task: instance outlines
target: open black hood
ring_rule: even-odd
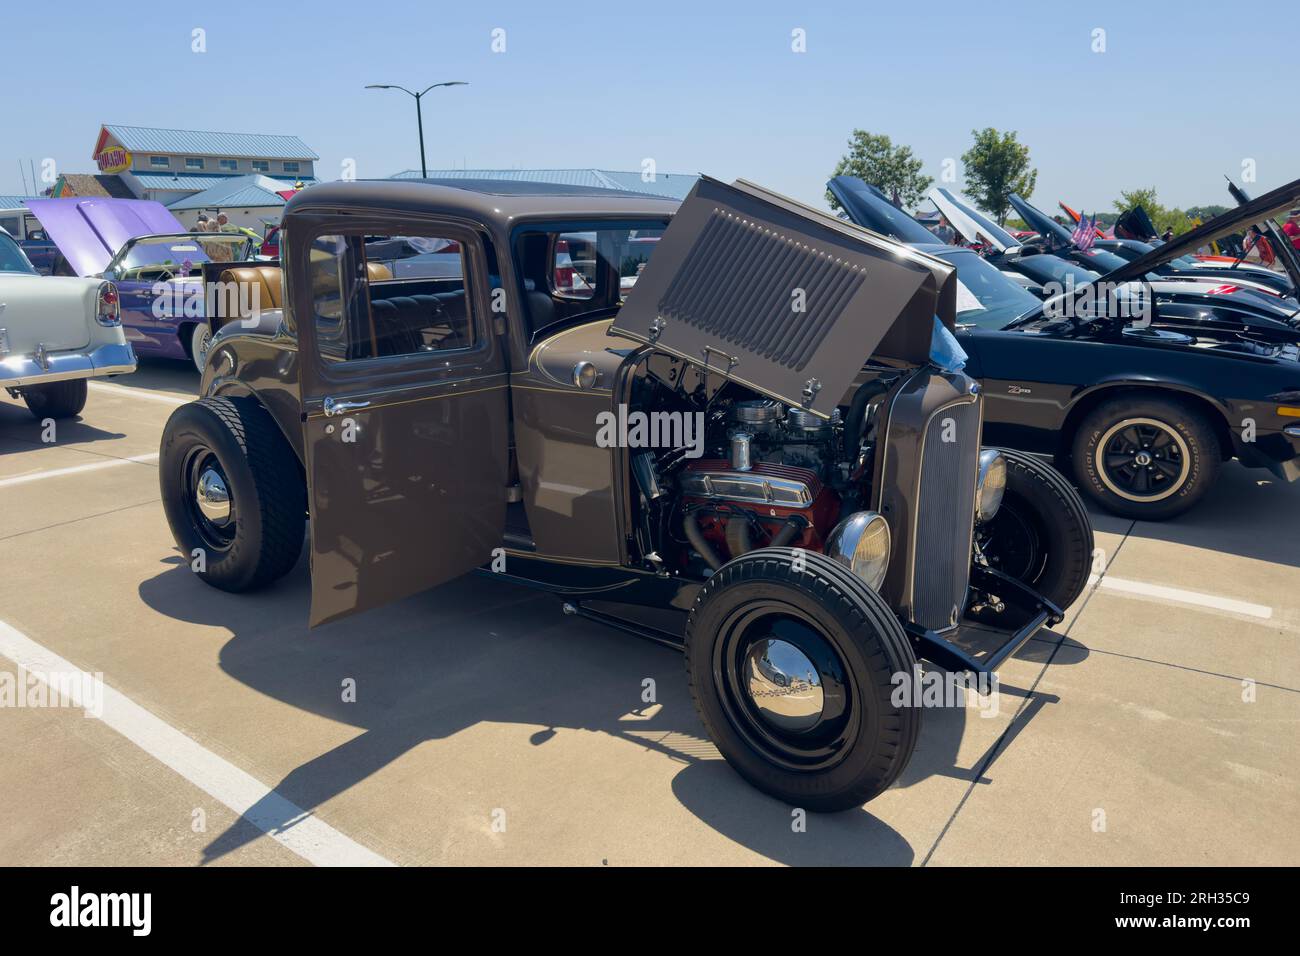
[[[1044,241],[1054,247],[1069,246],[1073,244],[1072,232],[1054,220],[1048,215],[1030,204],[1018,194],[1013,193],[1008,196],[1008,201],[1029,227],[1040,235]]]
[[[1300,294],[1300,256],[1291,241],[1277,226],[1276,222],[1270,217],[1261,223],[1268,236],[1270,242],[1275,247],[1277,255],[1291,281],[1294,293]],[[1230,193],[1239,206],[1249,203],[1251,199],[1246,192],[1229,179],[1228,186]]]
[[[730,185],[702,176],[676,213],[612,325],[611,332],[646,343],[782,401],[828,417],[872,354],[917,365],[928,362],[936,314],[950,330],[955,327],[956,270],[949,264],[743,180]]]
[[[940,242],[933,234],[908,214],[897,207],[876,187],[856,177],[836,176],[827,183],[827,188],[838,200],[852,222],[860,226],[909,244],[930,244]]]
[[[1117,218],[1115,225],[1115,234],[1117,238],[1144,241],[1157,237],[1158,233],[1155,226],[1145,209],[1141,205],[1137,205]]]
[[[1150,252],[1103,276],[1103,280],[1111,283],[1127,281],[1141,277],[1181,255],[1192,253],[1199,247],[1274,216],[1300,202],[1300,178],[1277,188],[1253,200],[1248,200],[1241,205],[1155,248]]]

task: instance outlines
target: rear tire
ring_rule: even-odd
[[[211,326],[206,322],[200,322],[192,327],[190,334],[189,350],[192,360],[201,375],[205,369],[207,352],[211,341]]]
[[[1133,397],[1107,400],[1087,415],[1074,436],[1072,454],[1074,474],[1082,491],[1111,513],[1138,520],[1163,520],[1179,515],[1196,504],[1212,485],[1221,460],[1220,443],[1212,425],[1201,412],[1175,397]]]
[[[88,395],[87,379],[74,379],[57,382],[23,387],[22,397],[31,414],[38,419],[52,418],[57,419],[74,417],[84,409]]]
[[[830,813],[860,806],[888,788],[904,770],[915,748],[921,716],[918,708],[893,703],[896,673],[915,680],[917,663],[907,636],[885,601],[853,573],[819,552],[801,552],[802,570],[795,570],[794,550],[766,547],[725,563],[707,582],[697,597],[686,627],[686,671],[692,699],[709,736],[732,767],[756,788],[792,806]]]
[[[159,476],[164,509],[175,540],[197,573],[205,582],[225,591],[242,592],[268,585],[292,570],[302,550],[306,517],[306,493],[297,458],[268,412],[255,399],[215,397],[185,404],[172,413],[165,428],[160,451]],[[224,499],[226,515],[217,514]]]
[[[1091,569],[1095,535],[1080,495],[1058,471],[1027,454],[998,448],[1007,463],[1007,483],[1002,503],[993,518],[975,530],[989,565],[1023,582],[1063,610],[1073,604],[1084,591]]]

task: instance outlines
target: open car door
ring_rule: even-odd
[[[311,214],[310,207],[294,216],[287,228],[286,286],[299,343],[298,356],[310,517],[313,626],[411,595],[489,562],[504,533],[508,458],[508,382],[503,342],[492,330],[487,308],[486,264],[480,238],[459,224],[400,220],[401,213]],[[397,237],[441,240],[460,248],[460,275],[408,275],[366,252]]]

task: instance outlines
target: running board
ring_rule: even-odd
[[[912,640],[918,657],[923,657],[951,671],[993,672],[1042,629],[1059,623],[1064,617],[1063,611],[1044,597],[1017,580],[993,569],[976,566],[972,569],[971,586],[976,589],[997,594],[1005,606],[1001,612],[984,611],[977,616],[966,616],[955,628],[941,633],[924,629],[914,624],[905,624],[905,629]]]

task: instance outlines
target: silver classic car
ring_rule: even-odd
[[[118,292],[113,283],[104,280],[40,275],[11,236],[0,229],[0,384],[11,397],[22,399],[36,418],[63,418],[77,415],[86,403],[88,378],[129,373],[136,368],[136,356],[125,338],[121,324]]]
[[[922,707],[899,686],[919,677],[918,656],[956,671],[992,671],[1081,594],[1089,572],[1094,534],[1076,492],[1036,459],[981,447],[983,396],[952,347],[957,282],[951,265],[747,183],[726,184],[703,177],[683,204],[624,193],[524,183],[403,181],[322,184],[295,196],[284,210],[282,309],[221,325],[213,335],[198,401],[175,410],[164,431],[159,472],[165,511],[177,543],[205,582],[232,592],[269,585],[297,563],[309,523],[313,625],[415,594],[473,569],[557,593],[568,611],[684,649],[688,683],[705,728],[731,766],[761,790],[802,808],[829,811],[862,805],[896,781],[915,749]],[[400,268],[401,249],[428,249],[432,239],[444,261],[435,275]],[[246,281],[279,283],[264,267]]]

